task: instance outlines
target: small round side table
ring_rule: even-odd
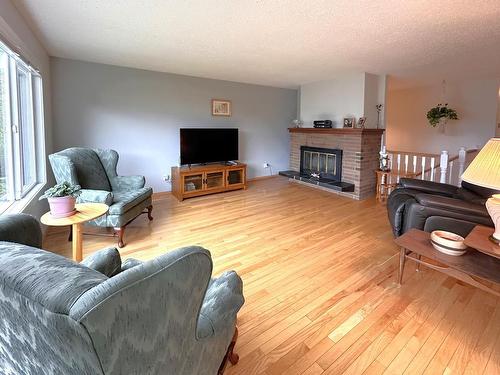
[[[72,226],[72,254],[73,260],[80,262],[82,259],[82,224],[89,221],[97,218],[105,214],[109,208],[106,204],[96,203],[83,203],[79,204],[76,204],[75,208],[77,212],[71,216],[63,218],[53,218],[49,211],[40,218],[42,223],[49,226]]]

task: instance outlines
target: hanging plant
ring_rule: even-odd
[[[451,120],[458,120],[458,116],[456,111],[454,109],[448,108],[448,103],[443,105],[439,104],[435,107],[430,109],[427,113],[427,118],[429,123],[432,127],[436,127],[440,123],[442,119],[446,120],[450,119]]]

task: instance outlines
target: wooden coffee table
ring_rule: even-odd
[[[72,252],[73,260],[80,262],[82,259],[82,225],[84,223],[97,218],[105,214],[109,208],[106,204],[96,203],[82,203],[75,206],[77,213],[71,216],[63,218],[53,218],[49,211],[41,217],[41,222],[46,225],[51,226],[72,226]]]
[[[399,266],[398,282],[401,286],[406,259],[410,259],[416,262],[472,285],[500,297],[500,292],[492,288],[488,284],[492,283],[500,285],[500,259],[483,253],[471,248],[462,256],[452,256],[444,254],[434,249],[430,242],[430,234],[416,229],[412,229],[394,240],[401,248]],[[425,256],[425,260],[421,259]]]

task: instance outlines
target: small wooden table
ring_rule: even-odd
[[[63,218],[53,218],[49,211],[41,217],[41,222],[46,225],[51,226],[72,226],[72,252],[73,260],[80,262],[82,259],[82,224],[86,222],[97,218],[105,214],[109,208],[106,204],[96,203],[82,203],[75,206],[77,213],[71,216]]]
[[[494,228],[484,226],[480,225],[474,226],[474,228],[465,239],[464,243],[468,246],[477,250],[487,255],[492,256],[496,258],[500,258],[500,245],[493,242],[488,238],[494,233]]]
[[[401,285],[406,260],[409,259],[462,281],[500,297],[500,292],[490,287],[487,283],[494,283],[500,285],[500,259],[484,254],[473,249],[469,249],[463,256],[452,256],[444,254],[434,249],[430,242],[430,234],[416,229],[412,229],[396,239],[395,242],[401,247],[399,264],[398,283]],[[437,264],[421,259],[422,256],[429,260],[437,263]]]
[[[392,190],[396,187],[399,182],[399,178],[413,178],[418,174],[410,172],[404,172],[397,170],[381,171],[383,170],[376,170],[375,172],[377,177],[376,192],[376,197],[377,201],[385,201]]]

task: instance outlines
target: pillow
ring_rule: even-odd
[[[117,274],[121,271],[121,259],[120,254],[116,248],[112,247],[98,251],[87,257],[83,260],[80,264],[84,265],[109,277],[112,277]]]

